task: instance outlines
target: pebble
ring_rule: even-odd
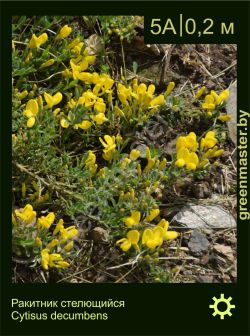
[[[206,237],[203,233],[199,233],[201,232],[194,230],[196,231],[193,231],[190,237],[190,239],[188,243],[188,247],[190,251],[190,252],[193,256],[200,257],[205,253],[208,251],[210,244]]]

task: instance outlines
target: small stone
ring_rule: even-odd
[[[190,237],[190,239],[188,243],[188,247],[189,249],[191,254],[197,257],[201,257],[203,254],[207,252],[210,245],[209,241],[207,240],[206,236],[198,231],[193,231]]]
[[[104,229],[100,227],[95,227],[94,229],[90,231],[89,236],[89,238],[95,241],[98,241],[107,242],[108,240],[109,235],[107,231]]]
[[[215,229],[236,228],[236,222],[233,216],[227,211],[219,206],[215,205],[189,205],[184,207],[174,216],[173,221],[178,225],[182,226],[183,228],[194,229],[199,229],[206,228],[211,229]]]

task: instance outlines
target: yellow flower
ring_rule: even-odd
[[[124,117],[125,116],[122,110],[117,106],[115,106],[114,109],[114,113],[118,116]]]
[[[72,239],[78,235],[78,231],[75,226],[71,226],[67,228],[62,228],[60,231],[61,236],[60,237],[60,241],[61,243]]]
[[[217,139],[215,137],[215,132],[213,131],[209,131],[205,136],[205,137],[201,139],[200,144],[200,148],[201,150],[206,149],[208,149],[214,147],[217,142]]]
[[[105,117],[105,114],[103,113],[99,113],[96,115],[91,115],[91,119],[96,122],[97,125],[102,125],[105,121],[109,120]]]
[[[92,124],[91,122],[87,120],[83,120],[82,122],[74,125],[76,129],[80,128],[84,130],[85,130],[89,129],[92,125]]]
[[[81,42],[80,39],[81,38],[76,37],[78,38],[73,39],[69,45],[69,48],[72,49],[76,46]]]
[[[95,164],[96,160],[96,156],[90,149],[88,153],[88,158],[86,159],[85,164],[87,167],[93,166]]]
[[[47,243],[46,249],[50,249],[48,250],[52,249],[59,244],[59,243],[58,239],[53,239],[48,245]]]
[[[35,48],[39,48],[42,44],[46,43],[48,39],[48,35],[45,33],[44,33],[37,37],[35,34],[33,34],[31,39],[28,44],[28,47],[32,49]]]
[[[108,135],[104,135],[104,140],[101,138],[99,138],[99,139],[103,146],[104,147],[103,152],[103,158],[108,161],[112,160],[114,152],[115,152],[116,145],[115,142],[115,138],[113,135],[112,137]],[[105,143],[104,141],[105,139]]]
[[[159,167],[160,171],[161,170],[165,168],[167,163],[167,159],[165,158],[160,162]]]
[[[53,115],[56,117],[61,110],[60,108],[56,108],[53,112]]]
[[[42,62],[41,68],[49,67],[50,66],[54,64],[55,60],[53,59],[49,59],[49,60],[43,63]]]
[[[26,224],[29,224],[33,222],[36,218],[36,213],[33,209],[32,205],[28,204],[22,209],[15,210],[15,213],[18,219],[19,219]]]
[[[162,227],[158,226],[157,228],[157,226],[153,228],[155,229],[150,229],[148,228],[144,230],[142,237],[142,244],[147,246],[149,249],[153,250],[157,247],[161,246],[163,242],[164,230]]]
[[[47,106],[50,108],[51,108],[55,105],[59,104],[61,101],[63,97],[61,93],[59,92],[58,92],[53,96],[52,96],[49,94],[45,92],[44,95],[45,101],[47,102]]]
[[[150,222],[152,221],[159,215],[160,211],[159,209],[152,209],[149,214],[149,215],[145,217],[145,221]]]
[[[49,250],[47,249],[43,249],[41,252],[41,263],[42,267],[46,270],[48,270],[49,264]]]
[[[139,211],[132,211],[130,217],[127,217],[123,218],[123,222],[129,227],[131,227],[135,225],[138,225],[140,221],[141,215]]]
[[[25,98],[28,94],[28,91],[26,90],[23,91],[18,94],[18,99],[21,100]]]
[[[57,224],[52,234],[55,235],[63,229],[64,229],[64,224],[63,226],[64,222],[63,219],[60,219]]]
[[[74,245],[74,242],[72,241],[68,243],[64,246],[64,250],[67,252],[71,251]]]
[[[94,110],[98,113],[103,113],[104,115],[106,108],[106,104],[102,101],[101,100],[97,101],[94,105]]]
[[[101,168],[98,173],[100,177],[104,178],[105,176],[105,168]]]
[[[164,95],[160,95],[151,100],[150,104],[150,108],[151,107],[159,106],[165,104],[165,102]]]
[[[61,268],[65,268],[69,266],[69,262],[68,264],[65,260],[64,262],[62,255],[61,257],[61,254],[55,253],[51,253],[53,254],[49,254],[49,267]]]
[[[30,51],[27,56],[25,60],[26,65],[32,58],[33,56],[33,53]]]
[[[117,144],[120,144],[124,141],[123,140],[122,136],[118,133],[116,136],[116,140]]]
[[[140,234],[138,230],[130,230],[127,234],[127,238],[123,238],[117,241],[116,244],[120,244],[120,248],[125,252],[129,250],[132,246],[137,250],[139,250],[138,241],[139,243]]]
[[[50,213],[46,216],[40,216],[42,217],[38,218],[37,223],[37,227],[39,230],[42,229],[49,229],[50,227],[53,223],[55,219],[55,214],[52,212]]]
[[[35,245],[39,247],[42,246],[42,242],[40,237],[36,237],[35,240]]]
[[[57,38],[62,39],[66,38],[72,31],[72,28],[67,25],[64,25],[60,30],[60,31]]]
[[[190,149],[190,150],[195,152],[198,148],[198,142],[196,140],[196,134],[194,132],[190,132],[187,136],[184,137],[184,136],[179,137],[176,142],[176,147],[177,153],[179,149],[184,147]]]
[[[162,227],[164,230],[163,239],[166,240],[171,240],[176,239],[179,235],[179,233],[175,231],[168,231],[169,226],[169,222],[164,219],[160,219],[162,220],[156,225]]]
[[[214,110],[216,106],[215,101],[213,95],[209,94],[210,95],[206,95],[205,97],[204,104],[203,102],[202,107],[203,109]]]
[[[154,167],[155,163],[156,162],[154,158],[152,159],[153,158],[148,158],[148,161],[146,167],[145,167],[143,172],[145,173],[149,171]]]
[[[231,120],[231,116],[226,114],[222,115],[221,115],[217,118],[221,121],[226,122]]]
[[[213,90],[211,90],[210,94],[213,96],[215,105],[219,105],[220,104],[222,100],[220,96]]]
[[[42,110],[43,106],[43,100],[41,95],[39,95],[37,99],[38,103],[38,105]]]
[[[169,83],[166,90],[165,95],[166,96],[167,96],[171,93],[175,86],[175,83],[173,82],[169,82]]]
[[[83,81],[87,84],[92,84],[92,74],[88,72],[80,72],[82,73],[78,73],[77,78],[82,81]]]
[[[206,86],[202,86],[196,93],[195,95],[195,99],[199,99],[203,94],[204,93],[206,88],[204,87]]]
[[[64,118],[62,119],[61,119],[60,123],[61,127],[66,128],[68,128],[70,124],[68,120]]]
[[[27,118],[36,117],[36,116],[38,113],[38,104],[36,100],[34,99],[32,99],[28,101],[26,105],[25,109],[23,113],[23,115],[27,117]]]
[[[57,264],[56,268],[63,269],[61,268],[66,268],[70,266],[70,264],[64,260],[62,261],[58,261]]]
[[[221,101],[227,101],[229,97],[230,93],[231,92],[227,89],[225,90],[224,90],[220,93],[219,97],[221,98]]]
[[[196,170],[197,167],[199,163],[199,159],[196,153],[192,152],[189,151],[188,148],[182,147],[178,150],[177,155],[177,160],[174,164],[178,167],[184,167],[182,166],[186,165],[187,169],[192,170]]]
[[[137,149],[132,149],[130,153],[130,159],[133,161],[137,160],[138,157],[140,157],[140,151],[136,150]]]
[[[222,149],[218,149],[218,146],[214,146],[213,148],[209,149],[204,153],[203,158],[204,159],[208,159],[213,157],[217,157],[223,154],[224,150]]]
[[[127,165],[131,162],[131,159],[130,159],[126,157],[127,158],[123,158],[125,159],[121,162],[121,168],[124,169],[128,166]]]
[[[29,127],[30,128],[34,126],[35,122],[35,118],[34,117],[30,117],[27,121],[27,127]]]
[[[95,173],[97,168],[96,159],[96,158],[95,154],[91,151],[89,151],[88,154],[88,156],[85,162],[85,166],[93,173]]]

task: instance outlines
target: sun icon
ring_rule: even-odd
[[[224,319],[224,317],[225,315],[232,316],[231,309],[236,307],[234,306],[236,305],[231,305],[230,302],[232,299],[232,297],[230,297],[226,299],[224,296],[224,294],[221,294],[219,299],[218,299],[215,297],[213,297],[214,303],[215,304],[209,305],[209,308],[213,308],[214,309],[214,313],[212,314],[215,318],[216,315],[220,315],[220,319]],[[218,305],[221,303],[223,303],[226,307],[224,311],[220,310],[218,307]]]

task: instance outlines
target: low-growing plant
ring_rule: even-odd
[[[223,111],[230,91],[225,90],[218,94],[213,90],[202,100],[206,90],[203,86],[188,103],[174,96],[175,82],[170,82],[163,93],[157,94],[155,85],[142,83],[135,79],[128,83],[123,79],[118,79],[96,66],[99,55],[91,52],[79,30],[75,30],[68,19],[67,24],[59,25],[57,21],[49,17],[33,27],[33,33],[29,33],[24,27],[28,19],[14,18],[12,54],[13,62],[13,112],[12,116],[13,202],[16,208],[13,212],[13,254],[30,256],[47,271],[51,268],[64,269],[70,266],[69,259],[74,258],[73,241],[79,230],[74,226],[64,227],[62,218],[55,224],[55,212],[61,217],[67,215],[76,220],[80,215],[90,220],[92,224],[104,227],[109,235],[109,241],[126,255],[141,256],[142,265],[154,255],[159,255],[168,245],[169,241],[177,239],[180,234],[169,229],[169,222],[160,212],[161,201],[157,193],[170,190],[176,182],[187,177],[192,178],[207,173],[223,152],[221,136],[223,125],[230,118]],[[130,148],[134,134],[156,115],[162,115],[165,120],[184,118],[194,117],[198,120],[209,119],[209,128],[203,133],[181,131],[176,141],[176,150],[168,161],[161,151],[152,147]],[[121,40],[134,37],[137,21],[123,17],[98,17],[104,34],[118,33]],[[163,282],[169,281],[155,267],[151,275]],[[45,216],[36,216],[41,211],[51,211]]]

